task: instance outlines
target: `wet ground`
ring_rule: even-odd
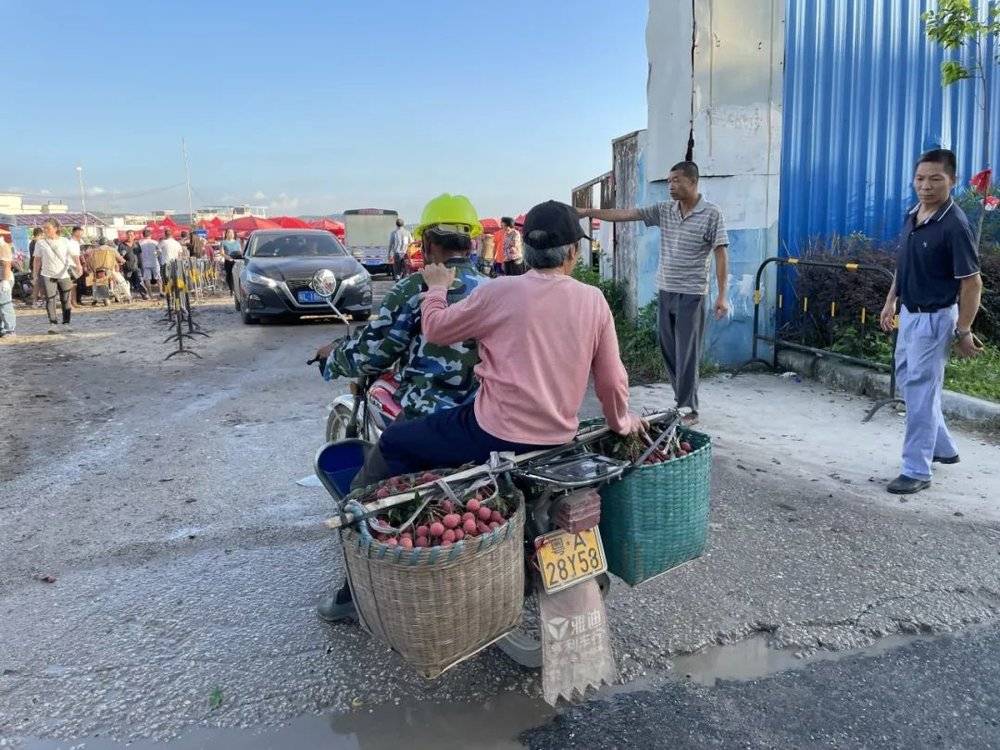
[[[1000,673],[989,626],[1000,619],[999,452],[989,440],[962,433],[963,464],[941,470],[933,490],[905,504],[883,493],[899,438],[899,419],[887,413],[861,428],[862,403],[816,387],[757,374],[705,384],[704,428],[715,438],[711,543],[705,557],[632,590],[617,582],[608,603],[622,686],[584,709],[555,713],[541,702],[539,678],[492,649],[428,683],[352,625],[324,626],[312,614],[316,600],[341,574],[336,541],[321,523],[332,509],[323,489],[298,486],[322,437],[325,404],[344,384],[326,384],[304,362],[316,347],[344,329],[326,323],[244,326],[226,302],[201,305],[197,315],[213,337],[193,344],[204,359],[162,360],[169,351],[157,309],[85,309],[72,336],[45,336],[42,317],[20,311],[18,343],[0,345],[0,407],[5,415],[0,452],[0,742],[46,748],[139,746],[166,747],[395,747],[402,738],[412,747],[517,747],[520,732],[542,725],[521,739],[537,747],[651,746],[600,727],[654,726],[657,711],[671,710],[675,741],[687,731],[687,745],[810,746],[755,730],[740,709],[777,717],[752,695],[780,697],[783,681],[809,680],[815,695],[844,700],[844,679],[896,670],[896,683],[924,684],[908,653],[940,660],[942,673],[964,671],[964,658]],[[823,657],[870,649],[872,653],[754,682],[714,684],[717,679],[753,678]],[[934,687],[943,710],[967,699],[966,689],[945,679]],[[847,718],[896,700],[873,682],[866,708],[844,703]],[[911,637],[963,632],[981,623],[988,627],[968,640],[908,642]],[[667,397],[663,388],[638,388],[636,403],[661,408]],[[708,706],[720,717],[714,729],[700,720]],[[909,735],[888,733],[884,748]],[[804,711],[789,696],[787,712]]]

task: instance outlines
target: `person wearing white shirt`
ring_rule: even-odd
[[[78,250],[74,256],[70,240],[58,235],[59,223],[54,219],[47,219],[43,225],[44,236],[37,240],[33,262],[33,276],[36,287],[43,284],[46,300],[46,308],[50,324],[49,333],[59,333],[55,302],[57,295],[62,311],[62,332],[70,332],[71,307],[70,298],[73,287],[72,272],[82,277],[82,268]]]
[[[159,251],[162,264],[163,262],[162,274],[162,278],[166,280],[172,261],[179,260],[182,254],[182,246],[173,236],[172,230],[168,228],[164,230],[164,237],[159,244]]]

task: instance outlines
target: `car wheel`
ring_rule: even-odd
[[[259,319],[252,315],[248,314],[246,310],[241,310],[241,317],[244,324],[250,325],[259,322]]]
[[[356,322],[362,322],[366,321],[370,319],[372,313],[370,309],[365,311],[353,312],[351,314],[351,319]]]

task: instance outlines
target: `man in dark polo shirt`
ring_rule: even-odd
[[[715,317],[720,320],[730,312],[727,297],[729,241],[722,213],[718,206],[705,200],[699,190],[699,168],[694,162],[684,161],[674,165],[667,176],[671,200],[635,209],[578,209],[579,215],[610,221],[642,221],[647,225],[660,228],[660,256],[657,275],[659,336],[661,350],[673,388],[678,409],[682,410],[684,423],[689,426],[698,423],[698,398],[699,370],[705,326],[705,310],[709,289],[709,277],[713,257],[716,265],[717,293],[714,306]]]
[[[893,330],[897,299],[901,303],[899,329],[895,358],[897,381],[907,408],[901,475],[888,484],[888,491],[895,494],[912,494],[930,486],[932,463],[953,464],[959,461],[958,449],[943,419],[941,400],[945,367],[952,349],[961,357],[974,357],[980,353],[970,329],[979,309],[982,284],[974,236],[966,216],[950,195],[956,181],[956,157],[949,149],[934,149],[923,154],[917,162],[913,184],[919,201],[906,218],[900,240],[896,274],[879,319],[883,330]]]

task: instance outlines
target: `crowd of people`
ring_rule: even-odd
[[[26,258],[16,257],[11,246],[0,237],[0,336],[16,336],[15,290],[24,306],[46,307],[50,324],[49,333],[71,332],[72,310],[83,305],[86,297],[91,305],[132,302],[134,298],[149,299],[163,296],[169,263],[178,260],[202,260],[207,268],[225,278],[228,289],[232,291],[232,254],[242,250],[242,241],[229,229],[221,241],[211,242],[198,234],[183,230],[175,238],[173,230],[166,228],[161,239],[154,239],[152,230],[147,228],[138,233],[132,230],[127,231],[123,239],[111,240],[102,236],[92,242],[85,239],[83,227],[74,226],[67,233],[53,217],[33,230]]]

